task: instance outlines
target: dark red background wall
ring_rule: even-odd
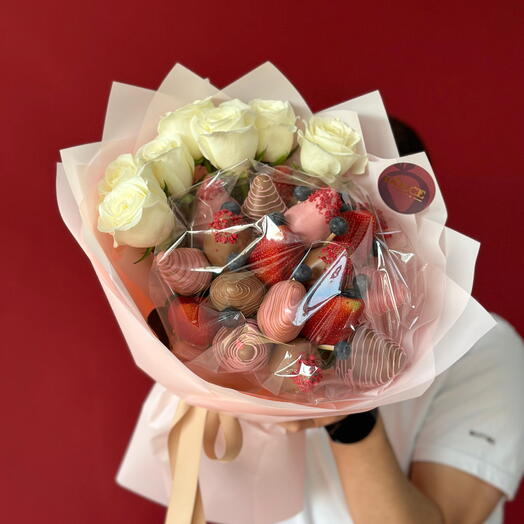
[[[316,110],[374,89],[380,89],[390,112],[416,127],[427,144],[449,208],[449,225],[483,242],[474,293],[486,307],[505,316],[522,331],[522,259],[523,145],[522,2],[475,2],[470,8],[459,2],[439,2],[438,8],[426,8],[426,2],[392,2],[381,7],[377,2],[247,2],[105,1],[77,2],[51,0],[47,2],[3,2],[0,18],[1,58],[0,138],[2,235],[1,370],[0,492],[2,521],[12,523],[161,523],[164,510],[115,486],[113,479],[150,381],[133,364],[89,263],[60,222],[54,198],[55,165],[60,148],[99,140],[107,98],[113,79],[154,89],[177,60],[221,86],[269,58],[283,70]],[[524,519],[523,493],[508,506],[507,523],[518,523]]]

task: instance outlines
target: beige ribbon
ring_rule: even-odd
[[[173,425],[168,437],[168,448],[171,466],[173,482],[169,505],[166,516],[165,524],[205,524],[205,520],[201,496],[198,481],[198,477],[202,447],[209,458],[223,462],[231,461],[237,457],[242,447],[242,433],[240,424],[237,418],[221,413],[209,411],[204,408],[192,406],[180,401],[177,408]],[[223,455],[218,457],[215,450],[218,431],[222,430],[225,445]]]

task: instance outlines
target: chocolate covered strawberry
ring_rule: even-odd
[[[307,283],[308,287],[312,287],[315,283],[325,272],[332,264],[339,263],[343,257],[344,259],[344,270],[346,277],[346,281],[350,277],[352,270],[352,261],[347,255],[347,250],[346,246],[335,242],[330,242],[321,247],[312,249],[308,254],[304,262],[311,268],[311,277]]]
[[[251,252],[249,259],[250,269],[256,273],[257,277],[269,286],[281,281],[289,279],[292,273],[302,258],[305,250],[303,243],[300,237],[291,231],[287,225],[282,213],[273,213],[268,215],[264,222],[264,234]]]
[[[352,290],[348,290],[330,299],[315,313],[307,320],[302,331],[303,336],[316,343],[322,345],[336,345],[339,341],[347,339],[353,333],[355,328],[358,324],[364,309],[364,302]]]
[[[295,197],[300,201],[285,212],[285,217],[291,230],[300,235],[308,245],[318,241],[325,241],[330,232],[330,222],[334,217],[338,215],[342,202],[341,198],[338,192],[332,188],[321,188],[313,191],[305,186],[297,186],[295,190]]]
[[[205,233],[203,249],[209,261],[213,264],[219,266],[225,266],[228,262],[232,254],[239,255],[246,247],[250,243],[252,236],[252,229],[240,227],[247,223],[243,216],[239,214],[240,208],[237,203],[230,202],[226,202],[220,210],[213,215],[213,220],[209,225],[210,231]]]

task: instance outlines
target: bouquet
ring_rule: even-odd
[[[377,91],[313,115],[297,91],[271,64],[265,64],[221,91],[178,64],[156,93],[116,83],[111,94],[102,142],[63,151],[57,179],[58,200],[64,221],[90,258],[137,364],[158,383],[147,400],[119,476],[120,483],[169,506],[168,522],[203,521],[202,497],[208,519],[229,522],[276,522],[298,511],[302,502],[303,436],[280,433],[274,422],[357,412],[421,395],[435,377],[459,359],[495,322],[470,295],[478,243],[445,227],[446,209],[430,164],[424,153],[399,158],[382,102]],[[150,462],[157,484],[136,469],[143,461]],[[199,463],[202,445],[207,456]],[[212,489],[219,480],[222,490]]]

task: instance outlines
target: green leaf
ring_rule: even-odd
[[[256,154],[255,159],[256,161],[261,162],[264,155],[267,149],[267,148],[260,152],[261,153]]]
[[[216,171],[216,168],[212,165],[208,159],[204,158],[202,164],[207,170],[210,173]]]
[[[240,202],[243,202],[247,196],[249,189],[249,181],[246,174],[246,177],[240,177],[237,182],[237,183],[233,189],[232,194],[233,198],[234,198]]]
[[[134,264],[136,264],[144,260],[154,251],[154,247],[150,247],[146,249],[143,254],[139,259],[134,262]]]
[[[268,163],[272,166],[275,166],[283,164],[294,154],[298,147],[298,145],[297,145],[287,155],[283,155],[276,160],[276,161]]]
[[[189,219],[191,215],[191,210],[193,202],[195,197],[192,194],[188,193],[175,202],[178,208],[182,213],[186,219]]]
[[[288,156],[288,158],[292,156],[297,150],[299,146],[298,143],[290,152]]]
[[[189,193],[185,195],[178,201],[179,205],[191,205],[195,197],[190,193]]]
[[[171,195],[166,182],[164,182],[162,189],[163,190],[165,194],[167,199],[169,199]]]
[[[280,157],[275,161],[270,163],[271,166],[277,166],[282,164],[289,158],[288,155],[283,155]]]

